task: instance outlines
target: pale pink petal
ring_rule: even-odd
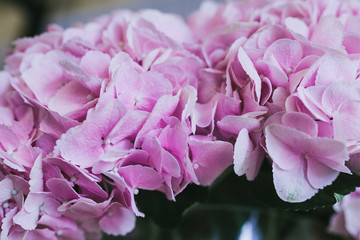
[[[291,37],[290,33],[283,28],[278,25],[269,25],[271,26],[267,26],[260,34],[258,40],[258,47],[261,48],[265,48],[269,46],[274,42],[279,39],[286,38],[291,38]]]
[[[99,224],[101,228],[105,233],[117,236],[120,235],[124,236],[130,232],[135,228],[136,218],[135,214],[130,210],[121,206],[119,203],[113,203],[106,208],[104,213],[105,213],[103,217],[99,220]]]
[[[86,73],[84,69],[68,60],[62,60],[64,61],[59,62],[69,76],[76,82],[80,84],[85,88],[92,92],[94,95],[98,95],[101,87],[101,80],[99,77],[94,75],[90,76]]]
[[[245,71],[249,76],[251,80],[253,80],[255,87],[255,93],[258,102],[260,101],[261,89],[261,82],[262,82],[258,73],[252,61],[249,57],[245,51],[241,46],[238,51],[238,59]]]
[[[334,122],[336,118],[342,126],[341,126],[347,140],[348,139],[358,139],[360,135],[359,120],[360,101],[344,101],[339,107],[338,112],[339,113],[334,116]],[[335,124],[334,127],[334,131],[338,129],[337,128]]]
[[[63,78],[63,71],[59,63],[64,57],[64,54],[58,51],[51,51],[43,56],[40,63],[33,67],[23,72],[22,77],[26,84],[32,91],[41,104],[46,104],[51,97],[61,86]]]
[[[324,164],[318,161],[315,157],[309,156],[307,156],[307,178],[312,187],[316,189],[321,189],[329,185],[336,179],[339,174],[339,172],[330,168]]]
[[[295,40],[285,39],[279,39],[268,47],[265,51],[264,54],[264,60],[270,59],[273,55],[274,58],[285,71],[290,72],[291,72],[301,59],[302,59],[303,55],[302,47],[299,42]]]
[[[75,127],[71,129],[64,135],[61,138],[57,143],[62,156],[66,160],[85,168],[93,165],[98,158],[104,151],[102,145],[104,142],[102,133],[98,126],[94,124],[83,124],[83,125]]]
[[[183,43],[190,43],[194,42],[193,35],[189,28],[181,17],[177,15],[171,14],[162,13],[157,10],[154,9],[150,10],[145,10],[140,12],[140,17],[152,23],[156,28],[158,30],[175,41]],[[171,22],[171,24],[167,23]]]
[[[337,55],[324,55],[322,62],[319,67],[315,81],[316,85],[327,85],[333,82],[338,81],[355,81],[357,74],[357,70],[359,66],[359,61],[354,61],[350,60],[347,56]]]
[[[340,21],[334,17],[332,16],[324,16],[326,17],[322,17],[316,26],[311,35],[310,40],[320,45],[323,45],[328,47],[337,49],[341,49],[344,33],[344,27]]]
[[[325,109],[326,108],[331,113],[335,111],[339,108],[340,104],[348,100],[360,100],[360,94],[357,87],[356,87],[354,83],[342,81],[340,82],[336,82],[332,83],[324,90],[322,98],[322,103]]]
[[[253,151],[254,147],[252,142],[249,137],[247,128],[243,128],[239,133],[237,137],[237,139],[234,146],[234,170],[237,175],[241,176],[245,174],[248,170],[247,161],[248,163],[248,156],[250,151]]]
[[[290,170],[284,170],[278,167],[276,163],[273,164],[273,171],[274,183],[276,191],[279,197],[283,200],[289,202],[302,202],[310,198],[316,194],[318,190],[312,187],[308,182],[306,176],[306,167],[304,162],[300,161],[297,165],[294,165]]]
[[[295,129],[276,124],[271,124],[265,128],[266,146],[269,154],[271,158],[277,166],[285,171],[290,170],[299,165],[303,160],[302,154],[303,150],[307,148],[307,144],[304,141],[310,138],[310,136],[306,134]]]
[[[80,109],[88,102],[94,98],[91,92],[83,86],[76,82],[73,81],[68,83],[57,91],[54,96],[49,99],[48,106],[49,109],[58,113],[61,115],[65,116]]]
[[[222,130],[226,132],[234,134],[238,134],[242,129],[246,129],[250,132],[260,127],[260,121],[257,119],[244,116],[239,116],[229,115],[217,122],[217,126]]]
[[[110,56],[102,52],[98,51],[88,51],[82,58],[80,62],[80,66],[88,73],[86,74],[98,76],[100,78],[107,78],[109,74],[109,67],[111,59]]]
[[[295,33],[299,34],[303,36],[307,39],[309,35],[309,28],[301,19],[293,17],[287,17],[284,22],[285,25],[287,29],[288,29]]]
[[[200,184],[205,186],[210,185],[233,161],[233,147],[231,143],[220,141],[200,141],[194,138],[189,141],[189,145],[191,153],[194,170]]]

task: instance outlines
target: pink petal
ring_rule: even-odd
[[[97,76],[101,78],[107,78],[109,74],[109,67],[111,59],[110,56],[102,52],[98,51],[88,51],[82,58],[80,62],[80,65],[89,75],[93,75]]]
[[[332,48],[339,49],[341,49],[344,33],[344,28],[340,21],[334,17],[332,16],[324,16],[326,17],[322,17],[314,29],[310,39],[312,42]]]
[[[352,81],[356,79],[357,74],[357,70],[359,66],[359,61],[351,61],[348,57],[340,55],[324,55],[322,62],[319,67],[315,81],[316,85],[327,85],[333,82],[338,81]]]
[[[19,139],[13,131],[12,131],[10,127],[0,124],[0,140],[1,146],[4,148],[1,150],[12,152],[16,150],[19,146],[20,145],[20,141]]]
[[[341,127],[345,135],[346,139],[358,139],[360,135],[359,121],[360,101],[347,101],[342,103],[339,107],[338,112],[334,117],[334,122],[338,120],[338,124],[334,125],[334,131],[338,129],[337,128]]]
[[[149,137],[145,137],[143,142],[142,145],[142,149],[147,152],[149,153],[148,161],[152,167],[153,166],[158,172],[161,172],[162,165],[163,151],[159,141],[156,137],[155,139]]]
[[[100,219],[99,224],[101,228],[105,233],[117,236],[120,235],[124,236],[125,235],[132,231],[135,227],[136,219],[136,217],[134,213],[128,209],[123,207],[118,203],[113,203],[107,208],[106,208],[104,216]]]
[[[85,88],[90,91],[95,95],[98,95],[101,87],[101,80],[98,76],[94,75],[90,76],[86,73],[84,69],[68,60],[65,60],[60,62],[61,66],[63,67],[67,74],[71,76],[73,81],[78,83],[82,85]]]
[[[61,88],[56,93],[51,99],[49,99],[48,105],[49,109],[58,113],[61,115],[65,116],[80,109],[88,102],[93,98],[90,91],[78,83],[73,81],[67,84]]]
[[[241,46],[238,51],[238,59],[241,65],[244,69],[245,71],[254,82],[255,88],[255,92],[257,99],[258,103],[260,101],[261,89],[261,82],[262,82],[258,73],[252,61],[249,57],[245,51]]]
[[[60,138],[62,134],[66,132],[69,129],[78,125],[80,124],[77,121],[67,118],[64,117],[55,112],[50,111],[42,110],[40,115],[42,120],[41,119],[40,126],[40,130],[57,138]]]
[[[278,40],[268,47],[264,53],[264,60],[271,59],[272,55],[279,64],[285,71],[292,71],[292,70],[299,62],[302,59],[303,55],[302,47],[299,42],[295,40],[285,39],[280,39]]]
[[[258,47],[261,48],[265,48],[269,46],[274,42],[279,39],[286,38],[291,38],[291,37],[290,33],[283,28],[277,25],[271,25],[267,27],[260,33],[258,40]]]
[[[150,22],[161,32],[172,39],[172,40],[177,41],[181,43],[190,43],[194,42],[193,35],[189,28],[182,18],[178,15],[162,13],[157,10],[145,10],[140,13],[142,18]],[[171,21],[171,25],[167,24]]]
[[[118,171],[119,173],[132,188],[139,188],[143,189],[154,190],[159,188],[163,182],[163,180],[159,174],[159,173],[154,170],[153,168],[141,166],[142,165],[133,165],[131,166],[121,167]]]
[[[309,182],[313,188],[317,189],[321,189],[329,185],[336,179],[339,174],[339,172],[330,168],[317,160],[318,159],[308,156],[307,159],[307,165],[308,163],[307,170],[307,177]]]
[[[69,201],[71,200],[80,198],[80,197],[76,192],[69,184],[65,179],[55,178],[51,178],[53,179],[49,179],[46,183],[47,188],[49,189],[51,193],[64,201]]]
[[[141,129],[138,133],[136,137],[135,143],[135,147],[138,147],[143,139],[144,135],[150,131],[154,129],[157,129],[159,124],[162,119],[167,117],[168,116],[172,115],[172,114],[175,110],[177,106],[179,101],[179,97],[177,96],[164,95],[158,100],[151,113],[147,119],[145,123]]]
[[[316,137],[318,132],[318,126],[314,120],[308,115],[303,113],[298,112],[295,112],[291,113],[287,113],[283,115],[282,120],[283,125],[292,128],[296,129],[305,133],[311,136]]]
[[[311,137],[306,134],[295,129],[276,124],[271,124],[265,128],[266,146],[268,152],[272,160],[276,163],[277,167],[287,171],[292,169],[297,166],[303,161],[303,157],[301,155],[307,147],[307,140]]]
[[[111,131],[108,136],[108,137],[114,145],[115,144],[125,138],[130,137],[134,137],[134,136],[141,128],[147,119],[149,115],[149,113],[144,111],[137,110],[135,111],[130,111],[125,114],[115,126]]]
[[[358,236],[359,232],[360,221],[358,217],[360,213],[359,209],[360,199],[359,197],[352,197],[346,202],[344,202],[344,203],[345,225],[348,232],[354,236]]]
[[[188,149],[187,145],[188,135],[185,126],[179,123],[174,126],[167,125],[163,130],[159,136],[159,140],[162,147],[172,153],[178,159],[183,160],[186,155],[187,155]]]
[[[63,71],[59,63],[64,57],[63,53],[54,50],[49,52],[43,56],[40,62],[35,66],[23,72],[22,77],[27,85],[33,92],[39,102],[46,105],[49,100],[61,86],[63,78]]]
[[[222,130],[226,132],[234,134],[238,134],[242,129],[246,129],[250,132],[260,127],[260,121],[257,119],[244,116],[239,116],[229,115],[217,122],[217,126]]]
[[[30,185],[30,191],[33,192],[42,192],[43,190],[43,175],[42,162],[43,160],[41,154],[39,154],[39,155],[36,159],[34,164],[30,172],[30,179],[29,183]]]
[[[61,138],[57,143],[61,154],[64,159],[80,166],[84,168],[91,167],[102,153],[104,152],[102,145],[104,142],[101,131],[97,125],[93,124],[83,124],[83,125],[75,127],[71,129],[65,134]]]
[[[162,169],[171,176],[177,178],[181,176],[181,169],[177,160],[172,154],[165,150],[163,150],[162,153]]]
[[[287,17],[284,22],[285,25],[287,29],[288,29],[295,33],[299,34],[303,36],[307,39],[309,35],[309,28],[301,19],[294,17]]]
[[[230,166],[233,160],[233,147],[231,143],[220,141],[202,141],[195,139],[191,139],[189,142],[189,146],[191,151],[192,157],[192,161],[194,168],[194,170],[200,184],[205,186],[209,185],[229,166]]]
[[[234,170],[237,175],[240,176],[244,175],[248,170],[247,168],[247,164],[249,152],[253,150],[254,148],[253,144],[250,139],[248,134],[248,130],[245,128],[238,133],[237,139],[234,146]]]

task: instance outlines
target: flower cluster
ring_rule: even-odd
[[[233,164],[235,173],[250,180],[255,178],[265,157],[272,163],[275,188],[280,198],[289,202],[302,202],[312,197],[321,189],[331,184],[340,173],[360,172],[360,114],[360,87],[358,78],[360,66],[360,29],[360,3],[356,1],[299,0],[295,1],[276,0],[272,1],[231,2],[224,4],[206,2],[185,21],[178,16],[151,10],[137,12],[118,11],[84,24],[65,29],[52,24],[42,35],[14,41],[15,47],[7,57],[4,69],[0,74],[0,179],[1,239],[99,239],[102,231],[113,235],[125,235],[134,228],[136,216],[145,216],[136,206],[135,196],[140,189],[162,191],[170,201],[190,184],[210,185],[226,168]]]

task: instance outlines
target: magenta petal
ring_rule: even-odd
[[[189,146],[191,151],[194,170],[200,184],[205,186],[209,185],[233,162],[233,147],[231,143],[220,141],[203,141],[193,139],[189,141]]]
[[[121,235],[123,236],[130,232],[135,228],[136,218],[134,213],[130,210],[121,206],[119,203],[112,203],[105,211],[105,215],[100,219],[99,224],[101,228],[105,233],[117,236],[117,235]]]
[[[69,201],[71,200],[80,198],[80,197],[76,192],[69,184],[65,179],[55,178],[51,178],[53,179],[49,179],[46,183],[46,185],[50,191],[51,192],[56,196],[60,198],[65,201]]]
[[[132,188],[139,188],[143,189],[154,190],[160,187],[163,182],[163,180],[158,172],[156,172],[153,168],[141,166],[142,165],[134,165],[130,166],[122,167],[118,170],[119,173]]]
[[[302,202],[310,198],[316,194],[318,190],[313,188],[308,182],[305,173],[306,175],[305,162],[300,162],[290,170],[284,170],[278,167],[277,164],[273,164],[273,171],[274,183],[276,191],[279,197],[283,200],[289,202]]]

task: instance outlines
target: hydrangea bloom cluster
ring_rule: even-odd
[[[113,235],[125,235],[134,228],[136,216],[145,216],[136,206],[135,196],[140,189],[162,191],[171,201],[190,184],[210,185],[226,168],[233,164],[235,173],[250,180],[255,178],[265,156],[273,166],[274,185],[280,198],[289,202],[302,202],[314,196],[319,190],[331,184],[340,173],[360,172],[360,87],[358,78],[360,59],[360,3],[356,1],[297,0],[291,1],[268,1],[232,2],[225,4],[206,2],[185,21],[178,16],[151,10],[137,12],[118,11],[84,24],[65,29],[52,25],[41,35],[15,41],[13,50],[7,57],[4,69],[0,74],[0,177],[1,239],[99,239],[102,231]]]

